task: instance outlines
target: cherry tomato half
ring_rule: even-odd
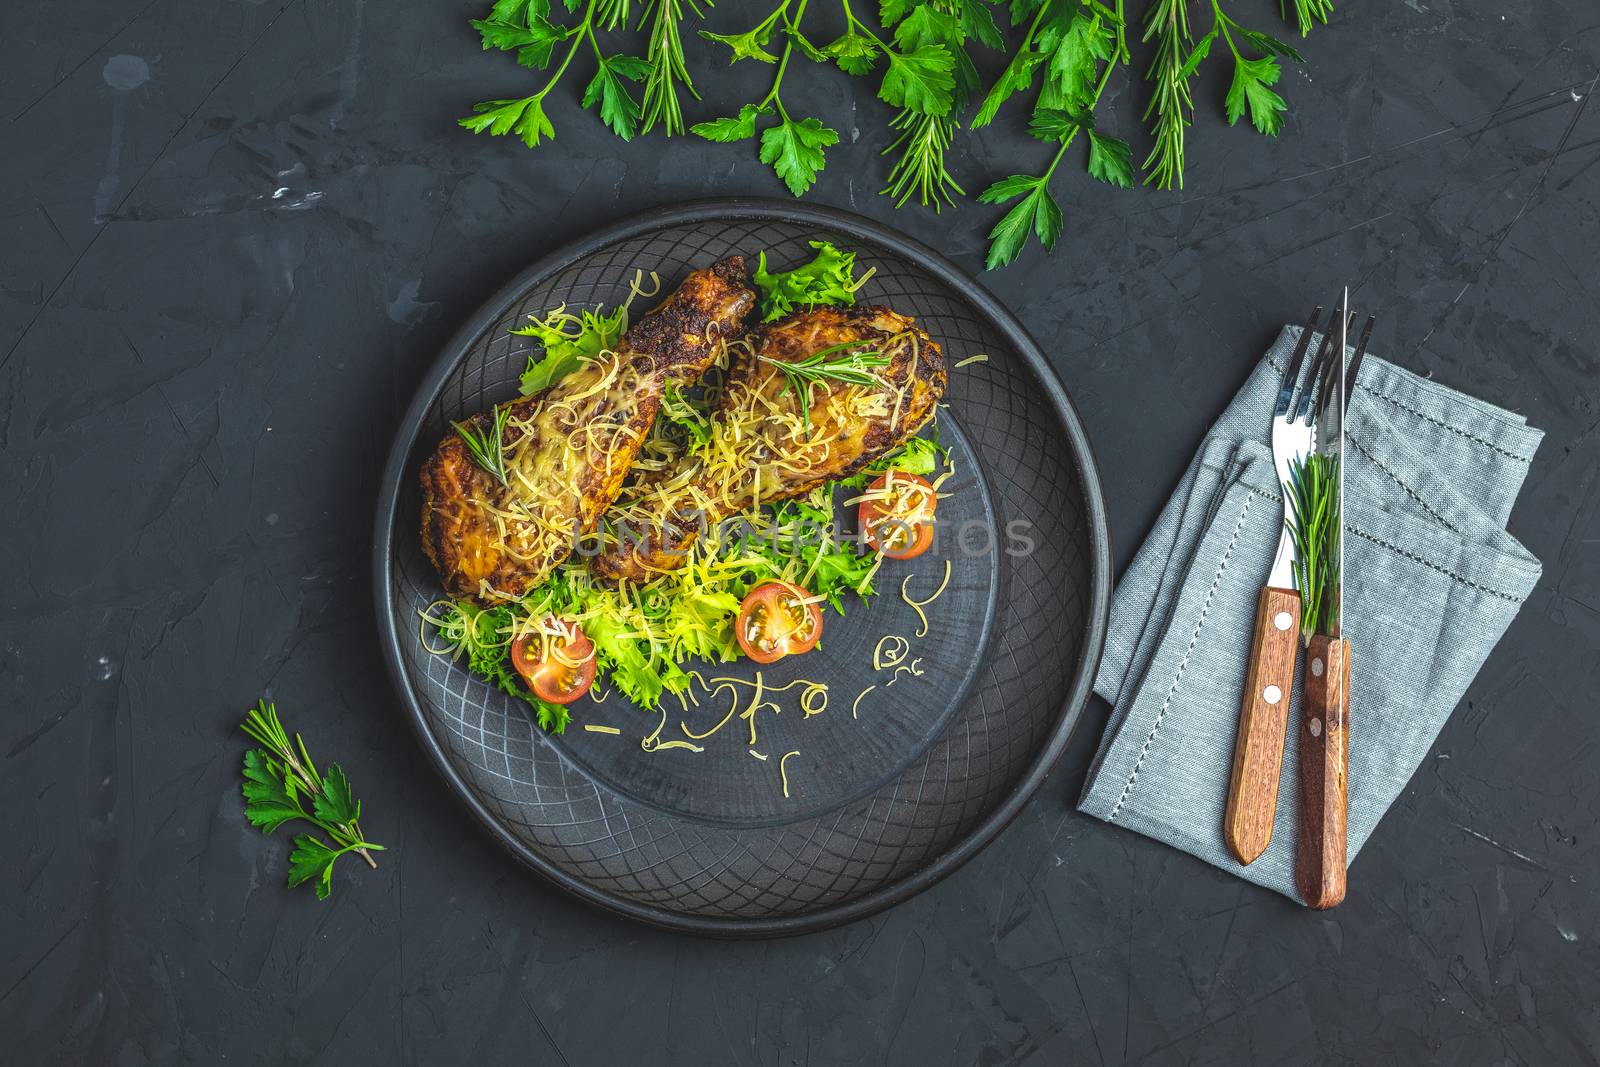
[[[805,591],[789,583],[769,582],[755,588],[742,601],[735,623],[736,637],[745,654],[757,663],[768,664],[789,655],[807,652],[817,644],[822,632],[822,615],[817,604],[805,602],[810,598]]]
[[[937,495],[931,483],[916,475],[891,469],[872,483],[859,506],[859,524],[870,546],[889,558],[898,560],[915,559],[932,545]]]
[[[596,662],[593,644],[575,623],[561,622],[552,618],[546,621],[545,629],[560,629],[561,636],[536,631],[523,634],[514,640],[510,653],[514,667],[537,697],[550,703],[569,704],[590,691],[596,674]]]

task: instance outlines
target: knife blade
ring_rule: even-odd
[[[1323,548],[1330,563],[1322,594],[1330,606],[1307,641],[1299,744],[1300,814],[1296,864],[1296,886],[1309,907],[1328,909],[1343,901],[1347,885],[1348,770],[1352,650],[1349,640],[1343,639],[1345,435],[1347,393],[1345,354],[1350,314],[1347,287],[1339,311],[1338,334],[1339,356],[1330,362],[1319,389],[1319,407],[1314,450],[1331,468],[1331,519]],[[1370,331],[1370,323],[1359,344],[1363,350]]]

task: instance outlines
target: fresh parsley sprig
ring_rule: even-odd
[[[720,35],[701,30],[702,37],[727,45],[731,49],[730,65],[744,59],[778,64],[770,88],[761,101],[741,105],[737,115],[695,124],[689,131],[709,140],[726,143],[755,138],[758,118],[777,117],[777,125],[768,126],[760,135],[759,159],[770,166],[795,197],[801,196],[810,188],[825,165],[824,149],[839,142],[839,133],[812,117],[792,118],[781,97],[783,79],[797,45],[815,54],[816,50],[798,30],[809,0],[797,0],[792,18],[789,13],[791,0],[782,0],[758,25],[742,34]],[[775,56],[767,50],[774,32],[781,27],[787,36],[780,56]]]
[[[323,832],[332,844],[308,832],[295,835],[289,861],[288,886],[293,887],[314,879],[319,900],[330,896],[333,866],[340,857],[353,851],[375,869],[377,865],[372,854],[385,848],[366,839],[359,823],[361,808],[340,765],[330,763],[325,774],[317,770],[298,732],[291,737],[281,724],[273,704],[261,699],[247,714],[240,728],[263,747],[247,750],[243,762],[245,813],[248,820],[267,834],[292,821],[306,821]]]
[[[1032,14],[1022,49],[982,105],[974,126],[991,120],[1008,97],[1032,87],[1034,69],[1044,67],[1046,72],[1028,129],[1033,138],[1058,146],[1042,175],[1010,175],[987,188],[977,197],[981,203],[999,204],[1022,197],[991,230],[986,265],[990,270],[1015,260],[1032,233],[1047,250],[1053,249],[1063,227],[1063,215],[1048,186],[1077,135],[1084,133],[1089,143],[1086,165],[1091,178],[1124,188],[1132,184],[1131,150],[1125,141],[1098,130],[1093,113],[1114,71],[1128,60],[1122,0],[1117,0],[1114,10],[1096,0],[1056,3],[1051,0],[1021,0],[1013,6],[1013,17]]]
[[[582,93],[582,107],[597,107],[602,121],[625,141],[660,124],[669,136],[684,129],[677,92],[680,85],[698,98],[684,62],[680,28],[686,6],[697,18],[702,13],[694,0],[653,0],[645,5],[640,24],[650,23],[645,57],[604,53],[597,32],[623,29],[629,21],[630,0],[562,0],[569,14],[583,8],[577,24],[557,27],[551,20],[551,0],[496,0],[488,18],[471,23],[480,33],[484,50],[515,51],[518,64],[535,69],[547,69],[558,45],[567,45],[564,55],[543,87],[529,97],[488,101],[475,105],[473,115],[458,120],[461,127],[498,136],[516,133],[530,148],[556,136],[544,104],[586,43],[593,54],[596,71]],[[641,106],[628,83],[644,83],[644,101]]]
[[[508,484],[504,447],[504,432],[510,413],[509,405],[502,405],[495,408],[488,429],[481,427],[471,420],[463,422],[453,420],[452,425],[477,463],[503,485]]]
[[[778,395],[783,395],[792,390],[796,394],[803,423],[809,425],[813,389],[819,382],[832,381],[853,385],[871,385],[879,381],[873,370],[889,365],[890,359],[878,351],[857,348],[858,342],[851,341],[825,347],[797,361],[789,362],[762,355],[759,359],[777,368],[785,379],[785,387]]]

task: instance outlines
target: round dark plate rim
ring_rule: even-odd
[[[380,642],[391,681],[401,696],[414,732],[440,775],[484,827],[519,860],[561,888],[616,915],[672,931],[721,937],[776,937],[817,931],[857,920],[904,901],[948,876],[993,840],[1018,815],[1064,753],[1086,705],[1105,640],[1110,594],[1109,533],[1098,466],[1083,423],[1062,382],[1026,329],[1005,306],[946,257],[918,241],[864,217],[835,208],[752,198],[695,201],[648,210],[607,225],[540,258],[501,287],[453,334],[418,385],[400,423],[382,475],[374,525],[373,583]],[[734,218],[811,225],[866,239],[911,260],[972,303],[1028,365],[1043,388],[1063,427],[1082,485],[1089,525],[1091,577],[1089,622],[1071,684],[1054,729],[1015,788],[971,830],[925,866],[902,879],[849,901],[799,915],[762,919],[709,919],[645,905],[604,891],[563,871],[510,834],[469,788],[430,729],[423,710],[407,678],[401,656],[390,576],[394,551],[394,532],[402,485],[421,426],[439,390],[471,344],[497,321],[508,302],[543,278],[606,245],[666,227]]]

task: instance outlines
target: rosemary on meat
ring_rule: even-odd
[[[476,462],[503,485],[507,485],[507,477],[504,450],[504,432],[510,413],[509,406],[503,405],[494,409],[492,426],[485,430],[471,421],[451,423],[464,442]]]
[[[792,389],[797,395],[802,421],[809,426],[813,387],[820,381],[833,381],[854,385],[872,385],[878,380],[873,371],[888,365],[890,360],[879,351],[854,348],[858,342],[844,342],[823,348],[798,361],[788,362],[762,355],[760,359],[778,369],[785,377],[785,387],[780,396]]]

